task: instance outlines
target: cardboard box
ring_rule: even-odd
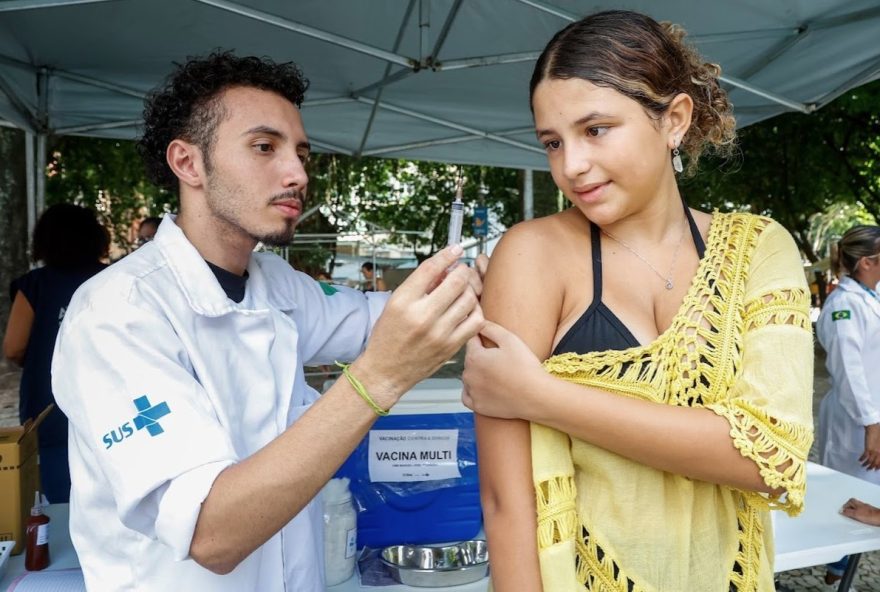
[[[22,426],[10,428],[0,428],[0,541],[16,541],[12,555],[21,553],[24,548],[24,525],[33,504],[34,494],[39,485],[38,450],[37,428],[54,406],[50,405],[34,420],[29,420]]]

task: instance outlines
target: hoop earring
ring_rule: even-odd
[[[678,147],[675,147],[672,152],[673,156],[672,159],[672,163],[674,170],[678,173],[683,173],[683,165],[682,161]]]

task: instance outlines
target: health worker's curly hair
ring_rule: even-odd
[[[274,92],[300,107],[309,84],[298,67],[292,62],[276,63],[268,58],[239,57],[228,51],[216,51],[204,57],[190,58],[167,77],[163,84],[152,91],[147,97],[144,110],[144,132],[138,143],[137,148],[143,159],[148,177],[156,184],[174,192],[178,190],[178,180],[166,161],[167,146],[175,139],[181,139],[198,146],[202,152],[207,170],[211,170],[211,150],[217,127],[224,117],[221,99],[224,90],[237,87],[249,87]]]

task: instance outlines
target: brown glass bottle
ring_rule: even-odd
[[[35,492],[35,503],[32,508],[30,517],[26,520],[26,545],[25,568],[30,571],[36,571],[44,569],[49,565],[49,526],[50,518],[43,513],[39,492]]]

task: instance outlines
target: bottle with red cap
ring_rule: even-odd
[[[36,571],[44,569],[49,565],[49,526],[50,518],[44,514],[39,490],[35,494],[34,505],[31,510],[31,514],[26,523],[26,547],[25,568],[30,571]]]

